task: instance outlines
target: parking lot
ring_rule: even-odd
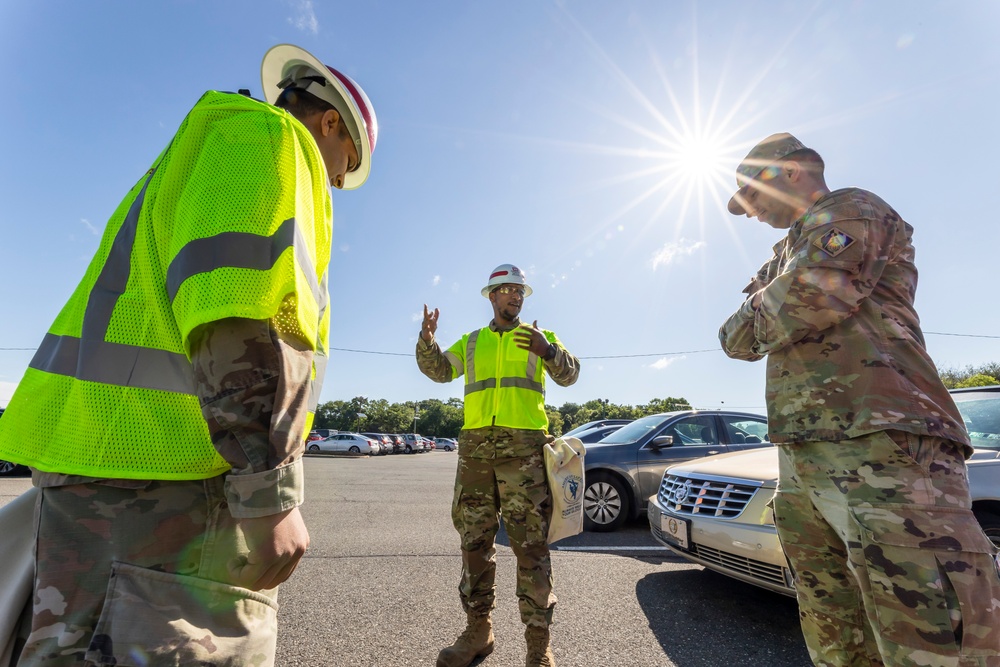
[[[277,665],[294,666],[409,667],[434,664],[437,651],[465,627],[456,589],[460,568],[458,538],[450,522],[451,493],[457,454],[433,451],[426,454],[366,458],[306,457],[307,499],[303,509],[313,543],[292,579],[282,587]],[[795,602],[684,563],[654,542],[644,521],[610,534],[587,533],[559,543],[553,555],[558,601],[551,638],[559,667],[715,667],[728,664],[743,667],[798,667],[810,664],[799,631]],[[498,547],[497,606],[495,613],[496,652],[480,663],[484,667],[514,667],[524,664],[524,643],[514,590],[515,559],[501,534]],[[0,479],[0,505],[7,502],[31,484],[25,479]]]

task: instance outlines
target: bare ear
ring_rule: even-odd
[[[797,182],[803,173],[801,165],[797,161],[789,160],[782,163],[782,173],[792,182]]]
[[[335,109],[329,109],[324,111],[320,120],[320,131],[324,137],[329,136],[331,133],[336,132],[340,121],[340,117],[339,112]]]

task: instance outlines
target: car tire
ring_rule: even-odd
[[[308,446],[308,450],[312,452],[319,452],[321,448],[317,445],[313,444]]]
[[[26,467],[7,461],[0,460],[0,477],[11,477],[23,474],[29,470]]]
[[[621,481],[606,473],[594,473],[586,476],[586,487],[583,495],[584,525],[585,530],[595,532],[610,532],[619,529],[629,517],[630,501],[629,493]]]
[[[408,454],[412,454],[413,452],[412,447],[408,445],[405,448],[405,453]]]
[[[351,446],[348,451],[351,453],[356,453],[354,454],[360,453],[360,448],[357,446]]]
[[[986,535],[996,547],[1000,547],[1000,516],[989,512],[981,511],[975,513],[976,518]]]

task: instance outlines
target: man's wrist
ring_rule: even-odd
[[[545,354],[542,358],[546,361],[550,361],[554,359],[556,355],[557,351],[557,347],[554,343],[549,343],[549,347]]]

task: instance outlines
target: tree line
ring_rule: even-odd
[[[414,432],[429,436],[457,438],[464,420],[462,399],[452,398],[444,402],[437,399],[391,403],[384,399],[371,400],[364,397],[356,397],[348,401],[331,401],[318,406],[314,423],[315,428],[328,428],[344,431],[358,431],[382,433],[405,433]],[[599,419],[614,418],[635,419],[646,415],[692,408],[686,398],[654,399],[645,404],[634,406],[613,403],[607,399],[593,399],[582,404],[566,403],[559,407],[545,405],[551,434],[558,436],[582,424]],[[969,366],[962,369],[945,368],[938,372],[948,389],[1000,384],[1000,363],[993,362],[978,366]]]
[[[462,399],[454,398],[443,401],[436,399],[391,403],[384,399],[371,400],[364,397],[356,397],[347,401],[329,401],[318,406],[314,422],[314,428],[328,428],[344,431],[386,433],[418,433],[428,436],[457,438],[464,420]],[[566,403],[559,407],[545,405],[549,421],[549,432],[558,436],[582,424],[599,419],[612,418],[634,419],[651,414],[692,408],[685,398],[656,398],[645,404],[634,406],[613,403],[607,399],[595,399],[582,404]]]

